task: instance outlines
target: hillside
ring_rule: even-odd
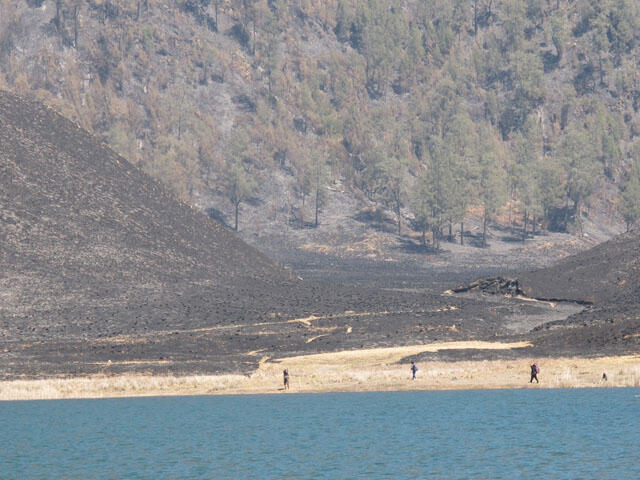
[[[180,203],[164,185],[152,179],[72,123],[41,105],[0,92],[0,153],[3,157],[1,204],[2,220],[5,226],[3,244],[6,261],[26,262],[18,266],[28,271],[30,266],[44,273],[69,270],[105,283],[118,281],[153,285],[188,279],[193,282],[206,281],[218,284],[233,279],[262,279],[282,275],[275,265],[228,231],[184,203]],[[20,278],[11,278],[11,282],[20,282]],[[92,275],[100,267],[100,275]]]
[[[637,236],[625,236],[565,261],[561,269],[575,272],[577,284],[586,290],[600,264],[602,278],[616,279],[624,296],[613,296],[606,316],[598,303],[586,310],[572,302],[532,302],[513,297],[477,295],[452,295],[443,289],[490,273],[486,268],[466,264],[454,270],[443,263],[430,265],[408,262],[356,262],[333,258],[341,274],[335,276],[323,256],[313,282],[297,279],[214,221],[178,200],[164,187],[73,123],[41,104],[2,92],[0,96],[0,378],[69,376],[134,372],[181,374],[254,371],[261,362],[303,354],[422,344],[449,340],[534,341],[534,347],[511,350],[448,350],[427,355],[434,359],[505,358],[536,355],[609,355],[638,351]],[[570,280],[552,269],[530,275],[531,286],[548,284],[550,275],[558,280],[553,298],[573,300]],[[606,298],[609,291],[597,285],[592,289]]]
[[[541,231],[597,234],[599,242],[636,222],[640,213],[639,106],[640,10],[632,0],[587,0],[547,2],[535,0],[400,2],[381,0],[274,1],[198,0],[127,1],[123,0],[8,0],[0,5],[0,87],[40,99],[97,136],[130,161],[169,186],[181,198],[221,219],[258,247],[282,243],[276,233],[293,228],[292,247],[334,245],[338,251],[366,240],[352,221],[374,211],[390,225],[380,257],[394,257],[401,242],[427,246],[437,254],[450,229],[456,238],[472,235],[475,246],[492,248],[494,229],[510,228],[525,240]]]
[[[531,295],[544,297],[552,293],[555,297],[590,302],[591,304],[584,312],[559,321],[549,323],[538,329],[542,340],[537,343],[541,345],[552,343],[559,344],[558,348],[563,349],[576,342],[575,336],[568,332],[549,332],[555,328],[564,327],[580,330],[580,335],[589,347],[581,350],[602,351],[609,349],[615,351],[619,345],[640,345],[640,256],[640,235],[634,233],[619,236],[598,246],[562,261],[550,268],[522,275],[520,281],[524,289]],[[577,354],[582,348],[573,348]]]
[[[0,335],[3,341],[19,341],[19,345],[33,347],[33,342],[47,341],[57,356],[74,355],[65,350],[90,352],[92,348],[87,341],[144,331],[177,328],[206,318],[211,322],[225,320],[225,308],[259,308],[259,302],[236,301],[272,283],[286,285],[290,275],[220,225],[176,199],[163,185],[149,177],[68,120],[41,105],[0,92],[0,214],[1,264],[0,290],[2,295]],[[183,300],[182,296],[211,295],[207,307]]]
[[[609,305],[640,304],[640,238],[637,232],[616,237],[589,250],[560,261],[549,268],[524,274],[519,277],[522,289],[529,295],[538,298],[561,298],[588,302],[600,305]]]
[[[224,228],[175,198],[163,185],[148,176],[69,121],[40,105],[0,92],[0,150],[1,166],[0,212],[2,223],[2,305],[4,336],[32,320],[36,321],[19,334],[25,339],[42,334],[42,328],[55,335],[64,335],[71,325],[86,327],[86,334],[94,337],[118,333],[131,319],[117,317],[111,309],[139,308],[141,304],[157,301],[165,295],[170,297],[195,287],[206,286],[213,294],[231,290],[241,294],[246,290],[270,283],[288,281],[289,275],[272,262]],[[114,318],[107,323],[96,320],[108,310]]]
[[[171,192],[70,121],[38,103],[0,91],[0,296],[0,371],[4,378],[144,371],[181,373],[252,370],[263,355],[289,355],[302,352],[355,348],[366,345],[407,343],[415,336],[417,312],[428,312],[436,326],[442,322],[437,295],[300,282],[224,227],[176,199]],[[478,334],[472,323],[454,333],[465,338]],[[471,309],[475,303],[462,301]]]
[[[636,348],[640,342],[640,236],[637,232],[618,236],[593,248],[561,260],[549,267],[533,271],[514,273],[510,276],[486,278],[458,288],[458,292],[478,291],[488,294],[521,296],[540,301],[561,302],[575,302],[585,306],[584,310],[574,313],[565,318],[546,322],[533,328],[528,337],[543,351],[555,350],[575,355],[591,355]]]

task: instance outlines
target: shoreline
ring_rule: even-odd
[[[248,374],[161,376],[138,374],[4,381],[0,382],[0,401],[107,398],[165,396],[275,394],[442,390],[545,388],[587,388],[640,387],[640,355],[631,355],[593,358],[573,357],[557,357],[535,358],[541,369],[539,376],[540,383],[529,384],[529,359],[466,361],[433,361],[419,362],[418,380],[412,381],[407,358],[423,352],[454,348],[479,348],[491,350],[517,348],[523,345],[485,342],[449,342],[436,344],[336,352],[275,359],[263,356],[258,369]],[[286,368],[290,371],[290,389],[285,391],[283,387],[282,371]],[[608,376],[606,382],[602,378],[603,372]]]

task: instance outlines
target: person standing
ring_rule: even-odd
[[[412,380],[416,380],[417,379],[417,375],[418,367],[412,360],[411,364]]]
[[[532,383],[535,378],[537,384],[539,381],[537,375],[539,372],[539,368],[536,362],[533,361],[530,363],[531,373],[530,383]]]
[[[285,390],[289,389],[289,374],[288,369],[284,369],[283,374],[284,388]]]

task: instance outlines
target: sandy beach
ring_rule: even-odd
[[[402,359],[425,352],[465,348],[498,350],[527,346],[522,343],[495,343],[472,341],[468,342],[450,342],[389,348],[366,349],[274,359],[263,357],[257,370],[246,374],[176,376],[161,376],[144,374],[111,376],[101,375],[88,377],[6,381],[0,383],[0,401],[48,399],[194,395],[276,394],[343,392],[532,388],[640,387],[640,355],[592,358],[535,358],[540,367],[539,384],[529,384],[529,359],[444,362],[434,361],[420,363],[417,380],[411,381],[410,363]],[[290,371],[290,389],[284,391],[281,372],[286,368]],[[604,372],[608,379],[602,379]]]

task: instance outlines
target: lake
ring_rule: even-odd
[[[630,389],[520,390],[263,395],[9,402],[0,403],[0,479],[416,479],[640,479],[640,389]]]

